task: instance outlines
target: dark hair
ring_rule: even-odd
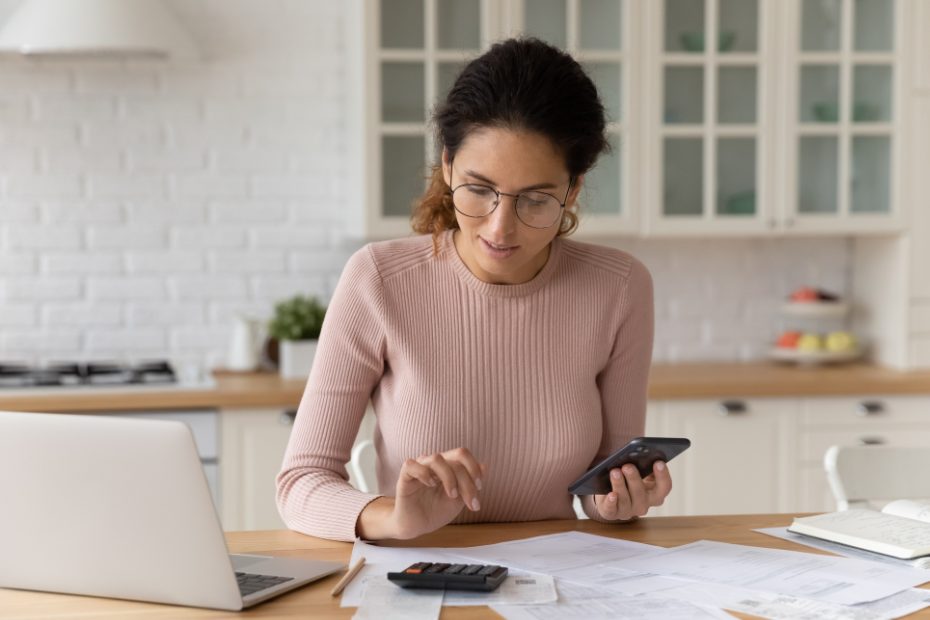
[[[453,157],[471,131],[477,128],[494,127],[534,132],[548,137],[563,156],[570,175],[574,178],[590,170],[601,153],[610,148],[605,136],[606,122],[604,108],[594,84],[577,61],[565,52],[536,38],[515,38],[496,43],[484,54],[468,63],[459,75],[444,101],[437,106],[433,115],[436,143]],[[412,218],[413,231],[437,235],[445,230],[457,228],[450,189],[443,179],[441,164],[433,169],[428,189],[415,207]],[[567,208],[558,234],[567,234],[577,227],[577,215]]]

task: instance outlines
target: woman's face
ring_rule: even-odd
[[[463,184],[481,184],[512,195],[532,190],[547,192],[561,201],[566,198],[566,209],[573,204],[580,188],[582,177],[578,178],[569,191],[570,177],[563,158],[549,139],[541,134],[502,128],[482,128],[471,131],[450,163],[447,152],[443,152],[443,170],[446,183],[453,189]],[[547,262],[550,244],[557,234],[561,221],[560,216],[548,228],[532,228],[518,219],[515,209],[515,197],[502,195],[496,209],[484,217],[469,217],[455,211],[460,230],[455,233],[454,242],[458,254],[474,275],[484,282],[499,284],[519,284],[531,280]]]

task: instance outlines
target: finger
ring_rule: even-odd
[[[615,493],[612,492],[604,495],[594,495],[594,501],[597,512],[600,517],[609,520],[613,520],[617,519],[617,497]]]
[[[648,496],[649,506],[660,506],[671,491],[672,487],[672,479],[667,464],[661,461],[657,461],[653,466],[654,486],[649,491]]]
[[[455,498],[459,497],[456,475],[448,463],[441,454],[432,454],[422,458],[418,461],[429,468],[434,476],[436,476],[442,484],[447,494],[450,498]]]
[[[628,464],[622,467],[625,483],[631,502],[631,516],[643,516],[648,512],[649,504],[647,498],[646,488],[637,468],[634,465]]]
[[[466,468],[460,463],[453,461],[449,463],[456,475],[458,488],[462,498],[468,508],[473,511],[480,511],[480,502],[478,498],[478,491],[476,483]]]
[[[400,474],[402,479],[406,481],[416,481],[428,487],[434,487],[438,484],[430,469],[413,459],[407,459],[403,465]]]
[[[616,496],[616,505],[617,509],[615,518],[627,519],[632,516],[632,499],[628,490],[624,476],[620,468],[613,468],[610,475],[612,490],[612,494]]]
[[[481,465],[468,449],[463,447],[460,447],[443,453],[443,456],[447,461],[460,463],[467,471],[469,475],[479,490],[481,489],[481,484],[482,472]]]

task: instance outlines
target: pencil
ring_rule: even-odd
[[[338,596],[344,589],[360,571],[365,563],[365,558],[361,556],[355,564],[340,580],[331,591],[331,596]]]

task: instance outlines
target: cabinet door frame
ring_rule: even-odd
[[[412,235],[409,217],[384,215],[382,208],[383,191],[382,174],[383,161],[382,136],[423,136],[426,164],[433,163],[432,140],[426,122],[382,123],[380,109],[382,96],[380,62],[387,60],[423,62],[425,67],[424,106],[428,116],[437,96],[436,67],[437,62],[463,60],[461,52],[436,50],[437,0],[424,0],[424,50],[382,50],[380,33],[381,1],[374,2],[356,18],[363,21],[364,64],[362,94],[364,105],[364,187],[361,191],[364,207],[363,236],[369,239],[395,238]],[[609,60],[622,62],[621,82],[623,118],[620,123],[610,124],[607,131],[624,136],[621,154],[621,194],[622,210],[619,215],[586,214],[583,201],[579,212],[580,220],[579,237],[585,238],[637,234],[640,230],[639,216],[638,179],[630,153],[639,151],[639,133],[635,124],[628,121],[640,117],[635,86],[640,63],[635,59],[639,36],[637,0],[620,0],[622,15],[622,49],[617,53],[584,52],[576,45],[580,0],[566,0],[567,50],[580,60]],[[525,0],[480,0],[480,48],[476,53],[484,52],[495,40],[519,34],[523,31]]]
[[[647,148],[644,159],[650,163],[648,191],[644,202],[647,215],[643,233],[650,237],[691,237],[708,235],[735,236],[767,234],[778,226],[777,215],[772,198],[775,177],[773,143],[777,122],[778,69],[773,52],[777,38],[777,5],[768,0],[758,0],[757,47],[756,52],[721,54],[711,45],[705,53],[667,53],[664,48],[666,0],[659,0],[645,5],[643,31],[653,33],[645,50],[644,75],[649,76],[642,89],[643,97],[642,109],[650,111],[643,120],[648,132]],[[754,136],[756,144],[756,212],[751,216],[720,216],[715,213],[716,167],[716,143],[719,138]],[[702,214],[693,216],[668,216],[664,214],[663,196],[664,180],[663,148],[665,137],[699,138],[702,145]],[[663,124],[664,94],[664,70],[666,66],[695,66],[704,69],[703,119],[700,124],[679,127]],[[731,126],[717,124],[718,68],[731,66],[751,66],[757,69],[756,124]],[[719,25],[720,0],[704,0],[705,38],[715,41]]]
[[[902,194],[905,145],[901,129],[907,110],[905,47],[907,5],[905,0],[890,0],[894,7],[892,39],[894,47],[890,52],[863,53],[852,50],[854,0],[840,0],[843,14],[840,52],[802,52],[800,43],[802,4],[805,0],[791,0],[784,3],[781,18],[784,46],[782,56],[784,101],[782,122],[785,130],[778,133],[782,176],[785,180],[777,203],[783,206],[779,218],[782,228],[789,234],[885,234],[903,231],[905,221],[904,206],[900,198]],[[862,60],[868,64],[889,63],[892,68],[892,121],[871,126],[858,126],[843,116],[837,125],[826,125],[823,129],[811,124],[803,127],[798,118],[800,87],[799,69],[804,58],[839,65],[841,73],[840,105],[847,109],[852,101],[852,67]],[[806,136],[838,136],[838,172],[837,185],[838,213],[825,215],[801,213],[798,197],[799,137]],[[889,167],[889,213],[852,213],[850,206],[851,141],[853,136],[889,136],[891,143]]]

